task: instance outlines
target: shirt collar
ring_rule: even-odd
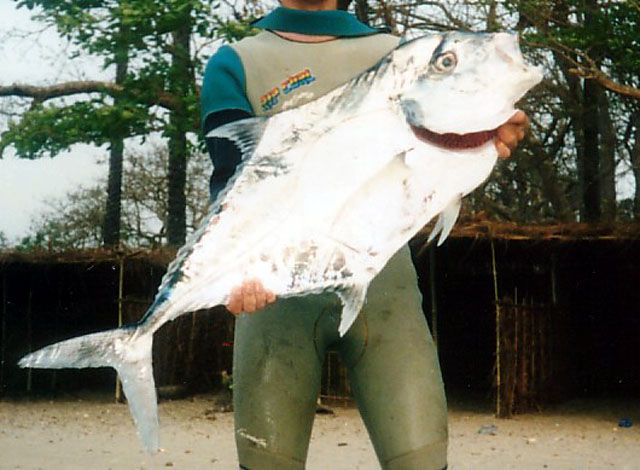
[[[361,22],[349,12],[341,10],[329,10],[313,11],[293,9],[282,7],[278,7],[266,16],[252,23],[252,25],[258,28],[286,32],[315,35],[352,36],[361,36],[375,34],[385,31],[384,27],[380,29],[370,27]]]

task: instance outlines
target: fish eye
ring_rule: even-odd
[[[452,71],[456,67],[457,63],[457,58],[454,52],[445,52],[439,55],[434,59],[433,64],[434,67],[437,72],[444,73]]]

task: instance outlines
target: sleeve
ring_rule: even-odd
[[[231,109],[240,110],[252,115],[254,114],[252,107],[246,95],[246,79],[243,66],[240,58],[230,46],[222,46],[210,59],[205,70],[201,92],[201,123],[204,125],[210,115],[217,112]]]
[[[213,166],[213,171],[210,181],[210,196],[213,201],[234,173],[241,160],[241,155],[239,150],[233,143],[226,139],[206,138],[207,134],[212,130],[224,124],[249,117],[253,115],[253,110],[246,96],[244,71],[240,58],[230,46],[222,46],[211,58],[206,68],[201,91],[201,120],[203,133],[207,147]]]

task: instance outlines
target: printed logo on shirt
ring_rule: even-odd
[[[281,82],[280,87],[276,86],[260,97],[260,101],[263,111],[268,111],[275,107],[279,102],[279,100],[281,93],[280,89],[285,96],[302,86],[309,85],[317,79],[312,74],[309,69],[306,69],[287,78],[287,79]]]
[[[264,111],[268,111],[278,104],[280,93],[278,87],[274,87],[260,98],[261,106]]]
[[[311,73],[309,69],[306,69],[288,78],[280,84],[285,95],[289,93],[302,86],[308,85],[314,81],[315,81],[315,77]]]

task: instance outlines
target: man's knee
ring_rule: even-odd
[[[301,460],[257,447],[254,443],[241,443],[240,438],[237,440],[240,465],[239,468],[242,470],[303,470],[305,466],[305,462]]]
[[[409,452],[389,459],[381,464],[384,470],[442,470],[447,468],[447,439],[429,444]]]

